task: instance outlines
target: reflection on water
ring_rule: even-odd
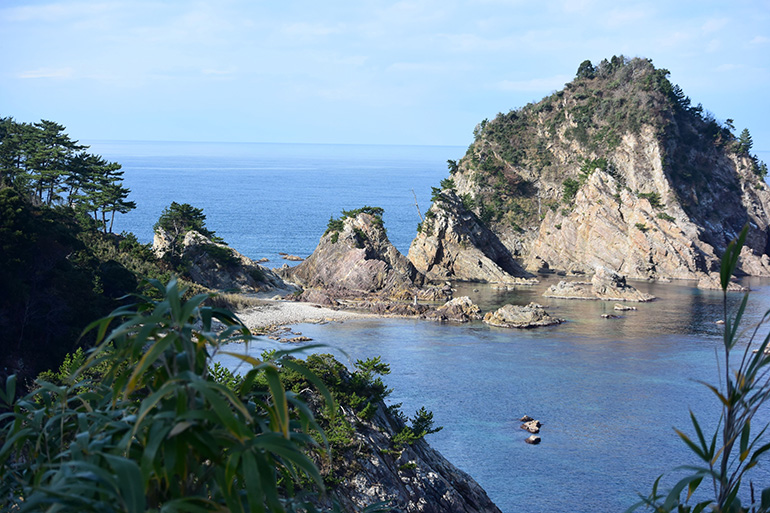
[[[540,285],[504,292],[476,284],[457,284],[457,295],[468,295],[486,311],[506,302],[521,304],[538,301],[552,314],[567,320],[565,324],[534,330],[493,329],[482,324],[454,325],[403,319],[369,319],[322,325],[302,325],[297,328],[346,362],[379,355],[392,366],[386,382],[394,391],[389,401],[402,404],[408,415],[424,405],[446,429],[429,437],[429,442],[460,468],[470,473],[506,513],[529,508],[539,511],[623,511],[637,499],[636,492],[648,492],[655,477],[679,465],[696,463],[672,430],[673,425],[690,433],[688,409],[694,410],[704,424],[715,426],[718,406],[709,391],[695,380],[717,381],[715,353],[721,346],[721,327],[714,322],[722,317],[722,292],[697,290],[684,283],[661,284],[633,283],[636,287],[660,298],[652,303],[636,304],[638,311],[613,312],[613,302],[543,299],[542,291],[559,278],[546,276]],[[770,305],[770,282],[754,281],[746,320],[755,322]],[[544,423],[540,446],[527,446],[517,419],[527,413]],[[756,484],[769,485],[770,475],[766,467],[755,474]],[[730,294],[729,305],[735,307],[743,295]],[[620,313],[620,319],[602,319],[601,313]],[[759,415],[766,423],[770,418],[766,410]]]

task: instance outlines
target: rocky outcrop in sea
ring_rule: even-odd
[[[624,277],[605,267],[598,267],[590,282],[570,281],[561,281],[557,284],[553,285],[543,293],[544,297],[564,299],[582,299],[616,301],[646,302],[654,300],[655,296],[640,291],[627,283]]]
[[[604,267],[632,279],[702,279],[719,270],[720,259],[728,243],[748,224],[749,234],[738,265],[738,274],[770,276],[770,190],[763,180],[768,168],[752,154],[750,138],[735,135],[731,122],[719,122],[700,106],[693,106],[680,88],[668,81],[668,71],[655,68],[650,60],[619,56],[593,67],[589,62],[567,86],[540,101],[481,122],[474,132],[475,138],[464,157],[450,167],[450,177],[441,183],[444,190],[431,207],[434,217],[426,220],[408,255],[417,268],[428,275],[448,279],[500,281],[508,280],[490,261],[512,276],[522,275],[499,264],[498,256],[503,253],[521,261],[526,269],[533,272],[545,270],[591,274],[596,267]]]

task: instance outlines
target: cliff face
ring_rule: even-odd
[[[392,295],[422,283],[424,278],[407,259],[389,241],[382,223],[380,209],[365,207],[364,211],[356,211],[344,216],[341,220],[332,220],[329,230],[322,236],[316,249],[305,261],[289,271],[291,279],[304,287],[320,287],[337,290],[341,293],[364,294],[379,292]]]
[[[530,275],[514,260],[510,250],[506,248],[494,233],[481,222],[477,215],[466,209],[459,197],[453,191],[444,191],[438,195],[436,200],[428,211],[417,236],[410,246],[408,257],[415,267],[428,278],[434,280],[456,279],[461,280],[513,284],[527,284],[535,282],[527,279]]]
[[[752,229],[738,269],[741,273],[770,276],[770,215],[770,192],[762,178],[767,168],[749,154],[750,143],[733,135],[731,122],[719,123],[700,106],[694,107],[680,89],[667,80],[668,71],[655,68],[649,60],[614,57],[595,68],[587,62],[581,65],[577,78],[563,89],[539,102],[483,122],[475,129],[475,139],[444,185],[453,190],[465,204],[529,270],[550,269],[591,272],[600,265],[632,278],[663,278],[698,279],[718,269],[723,250],[747,222]]]

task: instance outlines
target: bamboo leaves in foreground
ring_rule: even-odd
[[[4,511],[194,512],[215,511],[241,512],[315,510],[313,506],[298,498],[300,489],[317,496],[325,492],[321,475],[307,450],[317,445],[311,432],[325,440],[309,408],[296,395],[283,389],[276,364],[249,357],[241,358],[253,366],[236,391],[210,378],[208,371],[209,356],[224,343],[250,340],[250,332],[230,312],[204,306],[205,294],[182,301],[183,291],[173,279],[168,285],[150,282],[160,295],[160,301],[140,296],[138,305],[121,308],[86,329],[96,334],[97,344],[83,364],[63,386],[40,381],[33,392],[14,400],[16,384],[13,376],[0,389],[0,464],[4,470],[0,480],[0,509]],[[316,383],[321,383],[297,362],[284,362]],[[252,387],[256,380],[267,383],[267,388]],[[320,392],[330,400],[331,394],[321,385]]]

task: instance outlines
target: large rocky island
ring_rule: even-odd
[[[434,201],[408,254],[417,269],[429,276],[506,282],[526,275],[511,264],[509,255],[521,261],[527,271],[562,271],[592,274],[601,266],[632,279],[699,279],[707,287],[727,244],[747,224],[751,227],[737,272],[757,276],[770,276],[770,191],[765,183],[766,166],[750,154],[751,140],[747,131],[736,137],[731,119],[720,123],[700,105],[694,106],[679,87],[670,83],[666,69],[656,69],[650,60],[620,56],[594,66],[585,60],[573,81],[543,100],[481,122],[474,132],[475,139],[460,162],[450,161],[450,176],[434,193]],[[457,244],[468,250],[460,254],[473,256],[476,266],[458,265]],[[453,227],[470,225],[475,236],[458,238]]]

